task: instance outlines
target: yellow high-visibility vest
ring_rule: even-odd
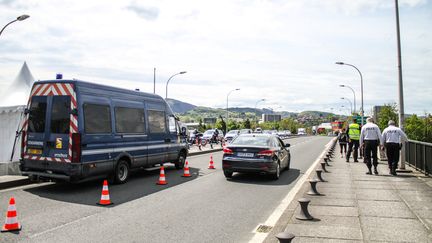
[[[355,140],[359,140],[360,138],[360,128],[359,124],[353,123],[349,125],[349,134],[348,134],[350,138],[350,139]]]

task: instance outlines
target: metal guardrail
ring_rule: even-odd
[[[426,175],[432,174],[432,143],[429,143],[412,140],[408,140],[405,144],[405,159],[407,163],[416,168],[416,170],[423,172]]]

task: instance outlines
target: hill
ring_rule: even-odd
[[[167,98],[169,99],[166,99],[167,102],[170,106],[173,112],[177,114],[182,114],[187,112],[196,108],[197,106],[184,102],[178,100]]]

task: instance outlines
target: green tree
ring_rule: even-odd
[[[397,110],[395,102],[394,104],[385,104],[382,108],[378,115],[378,119],[377,124],[381,130],[382,132],[388,125],[388,121],[391,120],[395,121],[397,124],[398,119],[398,115]]]
[[[406,135],[407,133],[408,138],[414,140],[423,141],[423,134],[424,124],[421,118],[420,118],[415,114],[410,117],[406,119],[405,120],[405,124],[404,128]]]
[[[243,122],[242,127],[246,129],[250,129],[251,127],[251,123],[249,119],[248,118]]]

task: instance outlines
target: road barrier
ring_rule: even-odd
[[[432,173],[432,143],[429,143],[412,140],[408,140],[405,144],[406,147],[405,152],[406,163],[407,162],[417,170],[420,171],[426,175],[428,175]]]
[[[300,198],[298,201],[300,205],[300,209],[301,208],[299,213],[296,217],[296,219],[303,220],[312,220],[314,219],[312,215],[308,212],[308,204],[309,204],[311,200],[306,198]]]
[[[317,196],[323,195],[317,191],[316,186],[319,181],[315,179],[311,179],[310,181],[309,179],[310,187],[310,191],[306,194],[310,195]]]

